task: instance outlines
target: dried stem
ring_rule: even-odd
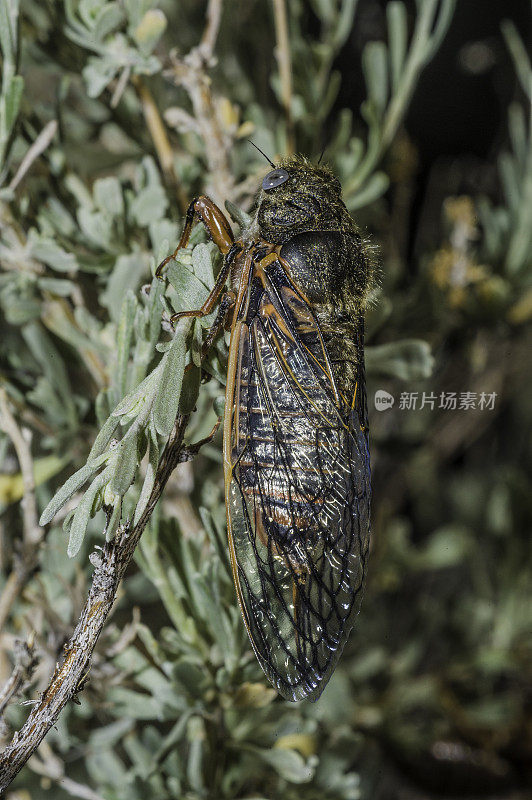
[[[199,47],[201,51],[202,55],[206,62],[210,61],[213,55],[214,50],[219,30],[223,4],[222,0],[209,0],[209,3],[206,14],[207,22]]]
[[[229,156],[232,143],[232,139],[222,122],[216,98],[213,94],[207,70],[214,62],[213,54],[218,34],[222,10],[222,0],[210,0],[207,12],[207,23],[200,44],[189,52],[184,58],[178,57],[176,53],[171,54],[172,68],[164,73],[177,85],[183,86],[189,96],[194,114],[195,128],[202,139],[204,144],[207,162],[208,179],[206,190],[218,204],[223,205],[226,199],[235,198],[235,182],[232,174]]]
[[[35,488],[34,467],[30,444],[29,429],[20,429],[10,410],[6,393],[3,387],[0,391],[0,427],[12,441],[20,466],[24,490],[24,494],[21,503],[23,518],[23,538],[21,550],[17,555],[13,569],[4,586],[0,599],[0,631],[3,628],[12,606],[28,579],[35,566],[37,554],[44,532],[38,523],[38,515],[35,494]]]
[[[64,658],[57,665],[48,687],[43,693],[39,702],[32,710],[26,722],[0,756],[0,792],[6,789],[36,749],[55,722],[64,706],[79,690],[80,681],[85,673],[91,656],[114,602],[119,584],[126,570],[141,536],[175,466],[196,451],[199,445],[187,448],[182,444],[189,416],[178,416],[157,471],[155,483],[146,509],[136,525],[130,528],[127,524],[119,530],[114,540],[105,544],[96,567],[87,599],[72,637],[64,649]]]
[[[45,777],[59,784],[61,789],[74,797],[84,800],[103,800],[102,796],[92,790],[87,786],[76,781],[72,780],[64,775],[64,764],[62,760],[57,757],[45,742],[39,750],[39,756],[36,755],[31,758],[28,766],[37,774]]]
[[[293,154],[295,145],[293,121],[291,111],[293,87],[292,86],[292,73],[287,16],[285,0],[273,0],[273,4],[275,23],[277,45],[275,53],[279,68],[281,84],[281,94],[287,127],[287,148],[288,154]]]
[[[14,652],[14,666],[10,676],[0,691],[0,719],[3,715],[6,708],[13,699],[21,692],[31,679],[33,671],[36,665],[36,661],[34,649],[34,637],[31,633],[27,642],[16,641]]]
[[[44,127],[28,150],[23,158],[15,175],[9,185],[10,190],[15,190],[29,170],[34,161],[44,152],[51,143],[57,131],[58,125],[57,120],[52,120]]]
[[[42,539],[43,532],[38,523],[38,514],[35,496],[35,490],[34,467],[30,445],[31,438],[29,429],[21,430],[11,412],[8,404],[7,395],[4,389],[0,389],[0,426],[11,440],[16,452],[21,471],[24,489],[24,497],[22,501],[24,541],[26,545],[33,546],[38,545]]]
[[[180,209],[184,214],[189,204],[175,172],[173,151],[169,141],[165,126],[153,97],[145,83],[139,76],[133,76],[132,82],[135,87],[140,100],[146,124],[152,138],[159,162],[165,178],[170,187],[175,191]]]

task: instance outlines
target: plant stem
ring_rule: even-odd
[[[295,145],[294,138],[294,130],[291,110],[293,89],[292,86],[292,71],[286,7],[285,0],[273,0],[273,4],[276,34],[277,45],[275,53],[279,68],[281,84],[281,94],[287,127],[287,150],[288,154],[293,154]]]
[[[178,416],[159,466],[148,505],[136,525],[131,528],[126,526],[119,532],[114,540],[106,543],[101,554],[101,560],[95,570],[87,599],[72,637],[64,649],[64,658],[57,665],[48,687],[30,713],[26,722],[0,756],[0,792],[6,789],[36,749],[55,722],[67,702],[76,694],[81,679],[114,603],[119,584],[126,570],[141,536],[172,472],[186,450],[183,444],[183,438],[190,416]]]

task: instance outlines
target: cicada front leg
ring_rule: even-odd
[[[171,324],[175,327],[176,322],[183,317],[203,317],[211,313],[219,299],[227,282],[232,263],[237,254],[242,250],[242,244],[234,241],[234,237],[229,224],[224,214],[212,200],[205,196],[199,196],[189,205],[185,217],[185,223],[181,237],[177,246],[173,253],[162,261],[155,273],[157,277],[161,277],[162,270],[170,261],[176,257],[179,250],[187,246],[196,216],[205,227],[211,239],[218,247],[224,256],[223,264],[214,286],[202,306],[198,309],[189,310],[176,313],[170,319]],[[202,349],[203,356],[207,353],[227,317],[228,312],[235,302],[234,292],[226,292],[222,297],[216,318],[208,333]]]
[[[178,244],[174,252],[160,263],[156,271],[156,277],[160,277],[163,269],[171,260],[175,258],[179,250],[187,246],[196,215],[207,229],[210,237],[224,255],[228,253],[235,240],[229,224],[224,214],[212,200],[205,196],[199,196],[191,202],[185,215],[185,224]]]
[[[219,298],[227,282],[231,265],[235,257],[242,250],[242,245],[238,242],[232,244],[228,251],[223,255],[225,255],[223,263],[213,288],[200,309],[178,312],[172,316],[170,321],[174,325],[180,319],[184,317],[204,317],[211,313]]]

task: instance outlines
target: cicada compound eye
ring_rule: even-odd
[[[262,183],[262,189],[267,190],[272,189],[282,184],[288,180],[289,176],[288,171],[278,168],[280,169],[275,169],[266,175]]]

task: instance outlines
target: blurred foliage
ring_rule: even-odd
[[[503,32],[522,89],[508,109],[508,132],[498,160],[498,185],[490,196],[447,196],[439,206],[436,234],[412,264],[402,230],[423,225],[403,200],[416,178],[416,150],[401,125],[420,73],[436,53],[453,15],[453,0],[417,0],[414,8],[396,0],[386,3],[386,41],[367,41],[361,56],[367,96],[360,110],[336,108],[341,80],[334,63],[356,23],[357,0],[296,0],[287,4],[293,77],[290,113],[297,149],[317,159],[321,150],[342,181],[346,204],[379,247],[380,281],[366,319],[373,473],[373,543],[367,592],[361,615],[335,675],[318,703],[287,704],[267,685],[252,652],[235,599],[227,553],[219,436],[190,463],[181,465],[146,531],[79,696],[80,705],[71,704],[14,785],[36,800],[72,796],[132,800],[136,798],[424,798],[431,796],[515,797],[530,777],[532,646],[530,519],[530,399],[527,393],[532,309],[532,141],[527,109],[531,67],[516,27],[505,22]],[[168,314],[202,304],[221,262],[199,226],[168,272],[167,285],[153,278],[154,266],[176,246],[184,199],[206,189],[239,220],[249,208],[265,164],[244,139],[250,137],[272,157],[285,152],[289,138],[276,62],[272,6],[255,2],[225,3],[214,60],[194,61],[205,27],[204,3],[142,0],[8,0],[0,4],[0,233],[1,381],[20,426],[31,433],[37,499],[47,530],[37,569],[15,604],[0,646],[0,673],[7,678],[14,637],[25,638],[33,629],[39,663],[25,692],[28,698],[41,691],[76,621],[91,578],[90,552],[124,520],[141,515],[175,413],[193,411],[186,441],[205,438],[222,410],[227,348],[222,336],[200,370],[199,354],[208,319],[168,326]],[[0,433],[1,590],[20,557],[23,482],[11,442]],[[377,387],[392,393],[496,392],[494,410],[436,408],[374,410],[371,400]],[[6,710],[4,734],[19,726],[28,712],[15,702]],[[63,507],[63,530],[52,518]]]

